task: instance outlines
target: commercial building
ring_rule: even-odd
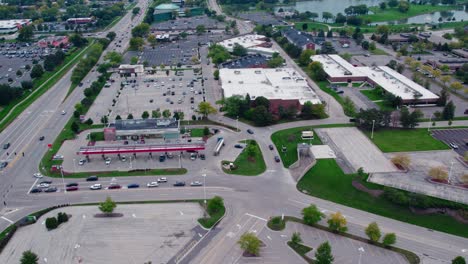
[[[268,59],[266,56],[259,54],[252,54],[228,61],[219,65],[221,69],[222,68],[237,69],[246,68],[267,68],[267,65]]]
[[[68,36],[53,36],[43,39],[39,40],[38,42],[38,46],[42,48],[46,48],[50,46],[52,46],[56,48],[59,47],[66,47],[69,43],[69,41]]]
[[[232,52],[235,44],[237,43],[247,49],[248,52],[252,54],[261,54],[267,56],[271,56],[277,51],[271,48],[273,43],[267,41],[267,37],[262,35],[252,34],[247,35],[241,36],[229,39],[223,41],[218,43],[220,45],[226,48],[230,52]]]
[[[338,55],[315,55],[311,57],[312,61],[317,61],[321,63],[325,72],[328,76],[328,80],[332,83],[341,83],[362,82],[366,82],[373,86],[380,86],[385,91],[402,98],[403,103],[418,103],[420,104],[435,103],[439,97],[425,88],[386,66],[360,67],[355,67],[342,58]]]
[[[155,10],[153,14],[154,21],[157,22],[166,21],[175,18],[174,15],[178,12],[180,8],[178,5],[170,3],[171,4],[161,4],[155,7]]]
[[[286,108],[291,105],[296,106],[298,110],[305,102],[309,101],[315,104],[320,104],[321,100],[308,84],[307,80],[292,68],[262,69],[257,68],[237,69],[230,69],[224,68],[220,70],[220,78],[223,92],[225,97],[236,95],[246,96],[248,93],[252,100],[260,96],[262,96],[270,100],[270,111],[277,114],[280,106]]]
[[[175,139],[179,137],[180,133],[179,129],[180,127],[180,122],[174,118],[166,118],[156,119],[150,118],[152,119],[138,119],[116,120],[112,123],[108,127],[104,129],[104,137],[106,141],[113,141],[119,139],[134,139],[132,140],[147,138],[152,138]]]
[[[22,27],[31,23],[31,19],[14,19],[10,20],[0,20],[0,34],[11,34],[16,32]]]
[[[319,45],[315,43],[315,39],[312,35],[305,32],[300,31],[292,27],[285,29],[281,31],[282,35],[291,43],[300,48],[304,50],[309,49],[311,50],[320,49]]]
[[[67,19],[67,23],[70,24],[86,24],[91,23],[93,22],[93,18],[88,17],[85,17],[81,18],[71,18]]]
[[[136,76],[140,75],[144,73],[144,65],[135,65],[123,64],[119,66],[118,70],[120,75],[126,75],[130,76],[133,74]]]

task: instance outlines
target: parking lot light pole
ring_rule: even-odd
[[[429,133],[430,130],[431,122],[433,114],[432,113],[429,119],[428,128],[427,129]]]
[[[73,163],[74,173],[76,173],[76,159],[73,159]]]
[[[238,122],[239,118],[237,115],[236,120],[236,132],[238,132],[239,131],[238,126]]]
[[[61,166],[60,169],[62,179],[64,191],[64,193],[67,193],[66,187],[64,179],[63,169],[61,165],[59,166]]]
[[[206,207],[207,202],[206,195],[206,173],[202,174],[202,176],[204,180],[203,184],[204,192],[204,199],[205,209]]]
[[[372,126],[371,139],[373,139],[374,129],[375,124],[375,120],[372,120]]]

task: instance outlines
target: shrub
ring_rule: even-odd
[[[68,221],[68,216],[67,214],[63,212],[59,212],[57,218],[58,224],[60,224]]]
[[[57,228],[59,223],[58,222],[56,218],[54,217],[49,217],[51,218],[47,218],[45,224],[47,229],[50,230]]]

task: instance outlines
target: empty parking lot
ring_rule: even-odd
[[[468,129],[448,129],[442,130],[444,129],[438,130],[439,129],[435,130],[432,130],[432,133],[435,138],[440,140],[449,145],[452,143],[458,148],[454,148],[454,151],[463,156],[465,152],[468,151]]]
[[[45,215],[35,224],[21,228],[15,234],[0,256],[0,263],[18,263],[23,251],[30,250],[38,254],[41,263],[144,263],[150,261],[154,263],[167,263],[197,234],[192,230],[197,224],[196,220],[204,215],[199,205],[195,203],[176,203],[173,204],[118,205],[115,211],[123,214],[123,217],[107,218],[94,218],[95,214],[100,212],[97,206],[90,206],[68,207],[52,211]],[[60,225],[58,229],[51,231],[47,231],[43,223],[47,217],[56,216],[58,212],[65,212],[72,215],[68,222]]]

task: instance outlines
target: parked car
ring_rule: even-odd
[[[35,173],[34,172],[33,177],[38,178],[43,178],[43,175],[40,173]]]
[[[105,159],[105,163],[106,165],[110,165],[111,163],[111,157],[110,159],[109,157]]]
[[[45,183],[41,183],[37,185],[37,188],[47,188],[51,185],[46,183]]]
[[[5,162],[1,162],[0,165],[0,169],[2,169],[8,166],[8,162],[4,161]]]
[[[88,181],[97,181],[98,180],[98,176],[90,176],[85,180]]]
[[[119,189],[122,187],[118,184],[112,184],[107,188],[110,189]]]
[[[79,188],[76,186],[70,186],[72,187],[68,187],[67,186],[66,191],[77,191]]]
[[[90,189],[93,190],[98,190],[102,189],[102,185],[100,184],[94,184],[90,186]]]
[[[270,144],[269,147],[270,150],[274,150],[274,146]]]
[[[275,156],[274,159],[275,161],[279,163],[280,161],[280,160],[279,156]]]
[[[134,183],[132,184],[127,185],[128,190],[129,189],[134,188],[139,188],[139,184]]]
[[[47,184],[52,184],[52,181],[50,180],[44,180],[42,181],[38,184],[44,184],[42,183]]]
[[[206,158],[205,154],[201,154],[199,155],[201,160],[205,160]]]
[[[167,178],[165,177],[160,177],[162,178],[158,178],[157,181],[159,183],[163,183],[167,182]]]
[[[234,147],[237,148],[241,149],[244,147],[240,144],[235,144]]]
[[[202,186],[203,184],[199,181],[193,181],[193,183],[192,181],[190,185],[193,186]]]
[[[85,159],[80,159],[78,164],[80,165],[84,165],[87,160]]]
[[[161,155],[160,154],[159,159],[160,162],[164,162],[166,158],[166,156],[165,155]]]
[[[79,185],[78,183],[70,183],[66,184],[66,187],[75,187]]]
[[[42,136],[38,138],[40,139],[38,140],[42,141],[46,138],[43,136]]]
[[[177,181],[177,182],[173,184],[173,186],[178,187],[185,186],[185,182],[183,181]]]
[[[453,142],[448,144],[451,146],[449,147],[452,147],[454,149],[458,149],[459,148],[457,144]]]
[[[251,129],[247,129],[247,133],[251,134],[255,134],[254,133]]]
[[[147,184],[147,186],[148,188],[157,187],[159,186],[158,182],[151,182]]]
[[[50,187],[46,189],[45,188],[44,192],[49,193],[57,192],[57,188],[55,187]]]
[[[8,149],[10,147],[10,143],[6,143],[3,145],[3,149]]]
[[[33,188],[30,192],[31,193],[38,193],[42,192],[42,189],[37,188]]]

